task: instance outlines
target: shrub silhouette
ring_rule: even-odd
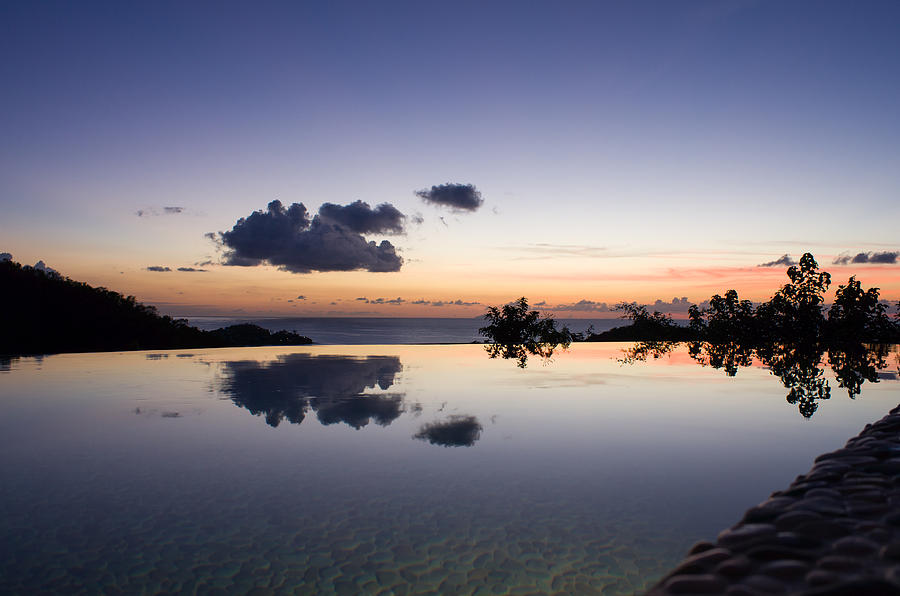
[[[517,365],[522,368],[526,367],[529,354],[548,359],[556,348],[567,349],[572,340],[572,333],[565,327],[557,329],[555,320],[549,316],[541,316],[539,312],[534,310],[530,311],[526,298],[522,297],[516,301],[499,307],[490,306],[484,318],[490,323],[478,331],[491,342],[485,348],[491,358],[499,357],[518,360]]]

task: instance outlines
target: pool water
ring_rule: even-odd
[[[524,370],[509,360],[489,359],[482,346],[324,346],[60,355],[4,361],[0,370],[0,592],[7,593],[417,593],[633,593],[648,587],[683,557],[690,545],[736,522],[744,511],[810,468],[815,455],[835,449],[900,402],[896,352],[889,353],[888,368],[851,400],[826,369],[832,393],[807,420],[786,400],[786,387],[764,366],[750,366],[731,378],[715,368],[697,366],[682,347],[645,362],[622,363],[625,344],[576,344],[547,362],[533,361]]]

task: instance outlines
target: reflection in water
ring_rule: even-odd
[[[810,418],[816,411],[820,401],[830,398],[831,388],[824,374],[822,364],[826,349],[822,344],[790,344],[768,345],[754,347],[735,342],[716,343],[704,342],[689,342],[688,355],[701,365],[723,370],[727,376],[734,377],[740,368],[752,366],[754,359],[769,368],[773,375],[777,376],[789,391],[785,400],[796,406],[803,417]],[[881,379],[891,378],[879,372],[887,367],[888,345],[881,344],[870,346],[859,343],[840,343],[827,348],[827,361],[840,387],[847,390],[851,400],[861,393],[862,386],[865,382],[876,383]],[[623,351],[624,355],[619,361],[628,364],[645,361],[650,357],[658,358],[673,350],[678,344],[674,342],[639,342]]]
[[[480,437],[483,428],[475,416],[461,416],[455,415],[444,421],[425,424],[413,437],[417,439],[428,441],[430,444],[448,447],[462,446],[471,447]]]
[[[273,361],[232,361],[223,363],[223,376],[218,382],[218,390],[228,395],[235,404],[248,410],[255,415],[263,415],[269,425],[276,427],[285,419],[294,424],[301,424],[309,410],[315,411],[319,421],[325,425],[343,422],[356,429],[364,428],[372,419],[378,425],[387,426],[405,410],[402,395],[378,395],[364,394],[366,388],[386,390],[393,385],[396,374],[403,369],[399,358],[392,356],[370,356],[363,358],[327,355],[315,356],[301,353],[284,355]]]
[[[0,372],[8,372],[11,370],[11,366],[13,362],[18,361],[18,357],[4,356],[0,355]]]
[[[566,348],[568,344],[562,345],[557,343],[543,342],[533,342],[525,344],[485,344],[485,350],[491,358],[516,359],[518,367],[523,368],[527,366],[528,355],[541,357],[545,362],[549,361],[555,350],[559,347]]]

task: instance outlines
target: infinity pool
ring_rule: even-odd
[[[763,366],[744,367],[734,378],[692,362],[683,348],[645,362],[621,363],[624,344],[577,344],[548,362],[534,361],[522,370],[512,361],[488,358],[481,346],[331,346],[61,355],[0,361],[0,592],[141,593],[161,592],[296,593],[632,593],[648,586],[681,558],[694,541],[712,538],[749,508],[809,469],[815,456],[838,447],[900,402],[896,352],[890,353],[889,366],[852,401],[826,371],[833,391],[808,420],[786,401],[786,387]]]

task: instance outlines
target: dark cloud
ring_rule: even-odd
[[[448,420],[441,422],[434,422],[423,425],[419,431],[413,437],[417,439],[428,441],[430,444],[448,447],[459,446],[472,446],[480,438],[483,428],[475,416],[451,416]]]
[[[209,270],[199,268],[189,267],[180,267],[176,270],[182,272],[206,272]]]
[[[358,297],[354,299],[357,301],[368,302],[368,299],[365,297]]]
[[[410,221],[415,225],[421,225],[425,222],[423,215],[420,213],[416,212],[412,217],[411,215]]]
[[[304,295],[300,295],[295,298],[298,300],[306,300],[306,297]]]
[[[399,271],[403,261],[389,241],[368,242],[357,231],[318,215],[311,220],[304,205],[296,202],[286,209],[278,200],[269,203],[266,211],[257,211],[245,218],[239,219],[231,230],[211,235],[212,239],[224,247],[223,264],[235,266],[253,266],[269,264],[293,273],[308,273],[314,271],[341,271],[364,270],[375,272]]]
[[[184,212],[185,208],[178,206],[169,206],[161,208],[151,207],[137,210],[135,214],[139,217],[146,217],[177,214]]]
[[[796,264],[796,263],[789,254],[785,254],[779,258],[775,260],[757,265],[759,267],[768,267],[787,266],[791,266]]]
[[[4,253],[0,253],[0,262],[7,261],[11,261],[12,257],[11,253],[3,252]]]
[[[354,232],[361,234],[371,233],[390,234],[400,234],[404,231],[403,227],[405,216],[391,204],[385,203],[378,205],[374,210],[365,202],[358,200],[348,205],[344,206],[331,203],[325,203],[320,206],[318,214],[323,220],[338,224]]]
[[[149,266],[145,268],[147,271],[156,272],[172,272],[171,268],[164,266]]]
[[[850,263],[857,264],[863,264],[867,263],[878,264],[896,264],[900,255],[900,251],[889,251],[873,252],[860,252],[853,256],[846,253],[840,255],[833,260],[833,264],[842,265],[846,265]]]
[[[415,194],[427,203],[448,207],[457,211],[476,211],[484,202],[480,192],[471,184],[463,184],[447,183],[426,189],[415,191]]]

